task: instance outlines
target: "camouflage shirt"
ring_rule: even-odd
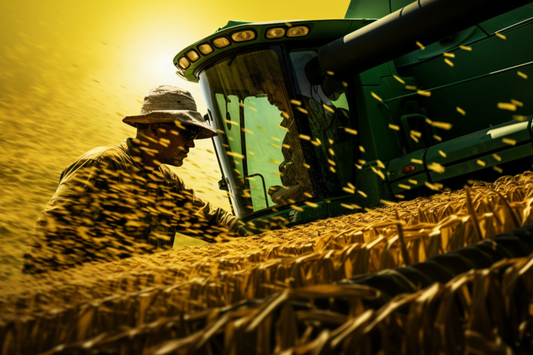
[[[185,186],[183,182],[174,172],[164,165],[151,172],[143,166],[138,149],[130,138],[118,145],[95,148],[85,154],[63,171],[58,188],[37,221],[34,234],[24,259],[24,272],[32,273],[75,266],[90,261],[108,261],[172,247],[176,231],[209,241],[215,241],[247,234],[241,223],[235,216],[196,197],[193,190]]]

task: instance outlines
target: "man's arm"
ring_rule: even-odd
[[[215,238],[204,238],[200,235],[197,236],[203,239],[210,241],[215,240],[219,241],[236,237],[241,237],[251,235],[251,233],[245,228],[245,224],[235,216],[221,208],[213,206],[210,202],[202,200],[196,196],[194,190],[184,185],[182,180],[178,178],[178,183],[180,186],[180,195],[184,197],[185,203],[183,206],[183,210],[191,214],[191,226],[187,229],[194,234],[205,233]]]

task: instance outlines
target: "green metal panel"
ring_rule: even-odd
[[[412,3],[414,1],[408,0],[392,0],[390,1],[391,5],[391,12],[397,11],[398,10]]]
[[[430,172],[430,179],[435,182],[468,174],[469,173],[489,168],[504,163],[526,158],[530,158],[533,156],[533,145],[530,143],[507,149],[506,150],[498,151],[497,155],[502,159],[500,160],[496,159],[494,155],[488,154],[481,156],[480,157],[446,167],[446,170],[442,173]],[[530,168],[531,158],[530,162],[524,164],[524,171]],[[480,165],[478,161],[483,161],[486,165]]]
[[[387,15],[391,12],[390,7],[389,0],[352,0],[345,15],[345,18],[379,18],[383,17]]]
[[[419,173],[404,179],[399,180],[391,183],[391,189],[394,194],[401,194],[415,189],[421,187],[425,186],[425,183],[430,181],[428,173]]]
[[[511,11],[479,24],[479,27],[489,34],[492,34],[498,31],[500,31],[508,27],[526,20],[533,18],[533,4],[528,4]]]
[[[528,129],[529,121],[519,122],[511,121],[503,124],[457,138],[434,146],[428,149],[426,156],[426,164],[438,163],[445,167],[445,171],[441,173],[430,172],[431,181],[439,181],[457,176],[467,172],[481,170],[484,166],[476,161],[480,160],[489,166],[494,165],[499,161],[490,154],[496,154],[499,156],[510,149],[511,144],[531,146],[531,133]],[[514,160],[524,157],[518,155],[515,157],[509,156]]]

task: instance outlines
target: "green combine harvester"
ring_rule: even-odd
[[[470,179],[494,180],[502,175],[527,171],[533,162],[532,128],[533,98],[533,5],[528,1],[488,1],[440,0],[411,2],[407,0],[353,0],[343,20],[305,20],[255,23],[231,21],[215,33],[183,49],[174,59],[178,75],[186,80],[199,83],[208,109],[206,119],[219,133],[214,142],[223,177],[219,185],[228,192],[234,213],[258,231],[351,213],[449,188],[461,188]]]

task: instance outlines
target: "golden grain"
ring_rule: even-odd
[[[507,103],[499,102],[497,105],[498,108],[500,109],[512,111],[516,111],[516,105],[511,103]]]
[[[393,75],[393,76],[396,80],[402,84],[405,84],[405,81],[399,77],[395,75]]]
[[[357,135],[358,134],[357,130],[352,129],[347,127],[344,128],[345,132],[346,132],[353,135]]]
[[[323,105],[322,105],[324,109],[332,113],[336,112],[335,111],[334,109],[324,103]]]
[[[508,138],[502,138],[502,142],[509,145],[513,145],[512,146],[516,145],[516,140]]]
[[[354,189],[347,187],[343,187],[342,190],[348,193],[354,194],[355,193]]]
[[[443,173],[445,170],[444,165],[443,167],[440,163],[434,162],[433,162],[427,166],[428,169],[434,171],[438,173]]]
[[[301,101],[293,99],[292,100],[291,98],[290,103],[294,105],[301,106],[302,102],[301,104]]]
[[[434,127],[446,130],[450,130],[452,128],[452,124],[446,122],[442,122],[432,121],[432,124]]]
[[[371,96],[375,98],[377,100],[381,102],[382,100],[378,95],[373,92],[371,92]]]
[[[414,130],[411,130],[410,133],[411,136],[416,136],[414,137],[420,138],[422,135],[422,133],[418,131]]]
[[[381,177],[382,180],[385,180],[386,179],[382,171],[379,170],[375,168],[371,165],[370,166],[372,171],[380,177]]]

